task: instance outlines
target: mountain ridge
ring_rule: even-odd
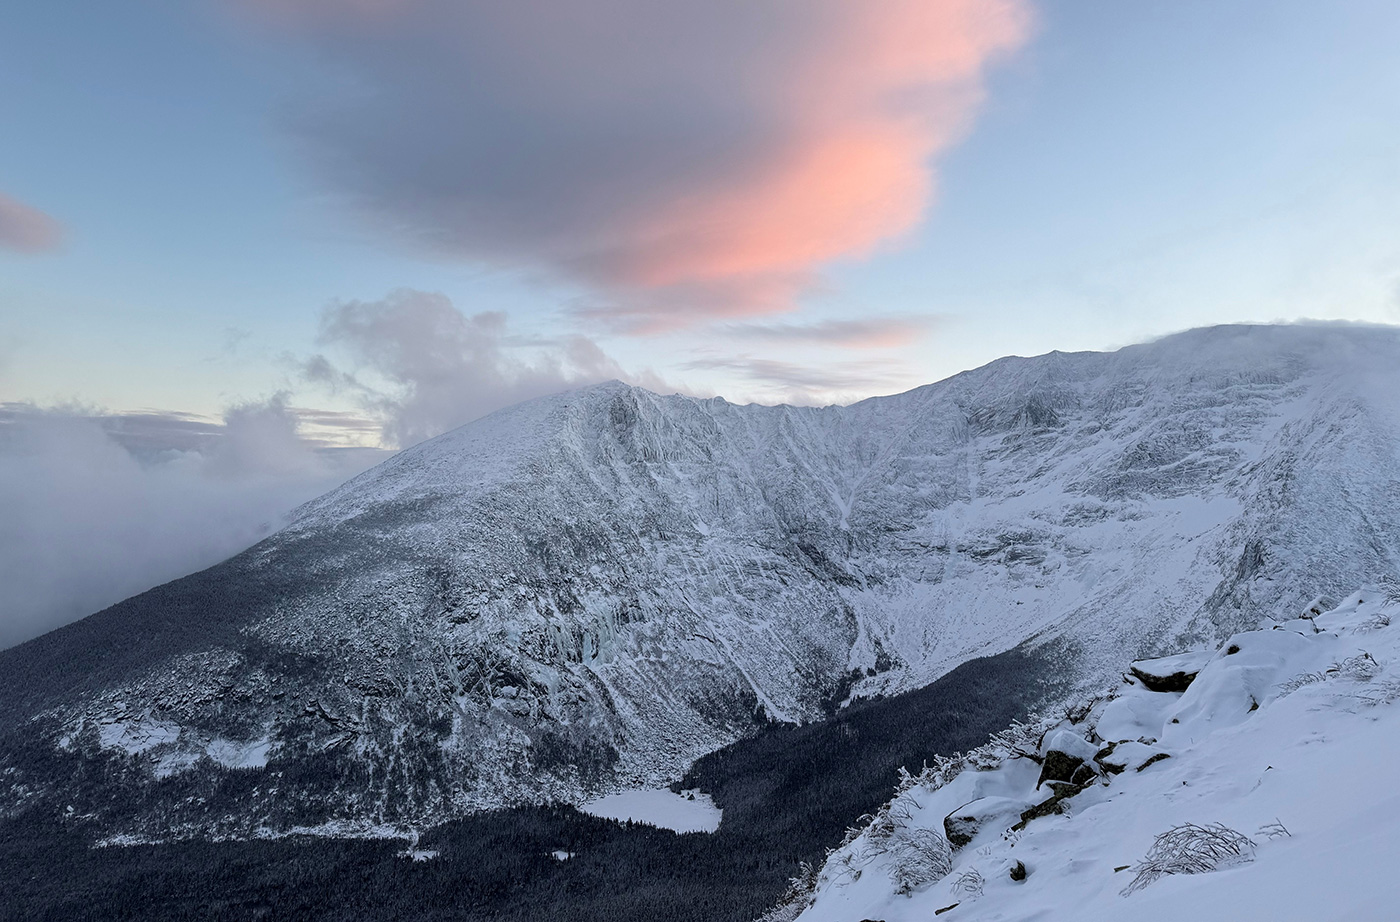
[[[1270,609],[1358,583],[1359,574],[1400,570],[1397,534],[1400,331],[1391,327],[1214,327],[1120,350],[1005,359],[902,394],[828,408],[769,407],[657,394],[613,382],[512,407],[411,448],[298,510],[288,527],[222,565],[150,591],[77,624],[0,653],[0,769],[12,777],[9,811],[61,790],[48,759],[79,775],[100,765],[111,791],[153,791],[154,808],[132,812],[95,793],[91,811],[127,826],[248,835],[309,826],[334,831],[426,822],[505,803],[579,799],[620,786],[674,781],[690,762],[768,721],[816,721],[850,695],[879,695],[922,686],[963,661],[1030,643],[1057,649],[1065,674],[1084,684],[1103,678],[1125,658],[1228,635]],[[254,807],[190,807],[189,789],[220,788],[236,773],[258,793]],[[291,795],[271,777],[314,764],[313,780]]]

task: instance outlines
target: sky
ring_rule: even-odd
[[[0,605],[0,646],[237,550],[295,505],[391,452],[518,400],[605,379],[744,402],[826,404],[905,390],[1006,355],[1111,348],[1206,323],[1327,319],[1400,323],[1400,5],[1379,0],[1129,3],[1101,0],[521,0],[137,0],[121,5],[54,0],[0,11],[0,500],[0,574],[22,589]]]

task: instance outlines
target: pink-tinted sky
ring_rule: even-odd
[[[0,115],[13,129],[0,152],[0,397],[206,413],[288,392],[302,405],[363,414],[392,432],[429,432],[505,400],[605,373],[739,399],[827,401],[901,389],[1010,352],[1107,346],[1203,322],[1300,317],[1394,318],[1398,270],[1393,228],[1400,67],[1383,39],[1400,21],[1390,3],[1186,2],[1168,7],[1041,0],[683,0],[209,0],[191,5],[139,0],[120,12],[60,0],[7,9],[0,35]],[[405,427],[383,415],[421,386],[402,367],[380,368],[353,340],[327,334],[347,305],[373,306],[405,331],[439,323],[443,302],[457,315],[459,365],[480,364],[472,335],[500,354],[495,376],[461,375],[461,412]]]
[[[514,401],[606,378],[741,400],[829,402],[903,390],[1007,354],[1108,347],[1205,323],[1305,318],[1400,322],[1400,6],[1390,0],[1181,0],[1165,4],[1106,0],[419,0],[50,0],[0,5],[0,509],[0,646],[238,550],[286,510],[385,454]]]
[[[249,0],[267,30],[305,43],[357,81],[353,87],[307,98],[285,124],[307,144],[320,175],[371,227],[426,255],[538,271],[582,285],[598,296],[588,315],[639,332],[694,324],[706,319],[792,311],[823,265],[837,258],[866,256],[912,231],[928,208],[935,184],[936,157],[967,132],[983,97],[985,70],[1026,43],[1032,15],[1022,0],[824,0],[795,4],[730,0],[662,4],[641,0],[524,0],[520,2]]]

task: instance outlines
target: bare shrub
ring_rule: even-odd
[[[1400,679],[1393,678],[1373,684],[1356,697],[1365,705],[1370,706],[1389,705],[1400,698]]]
[[[1187,823],[1172,828],[1157,836],[1132,881],[1121,893],[1126,896],[1149,885],[1165,875],[1206,873],[1252,860],[1257,843],[1241,833],[1218,823],[1202,825]]]
[[[1390,616],[1382,612],[1372,616],[1357,626],[1358,631],[1364,633],[1371,633],[1389,627],[1391,623]]]
[[[895,884],[895,892],[902,895],[910,895],[915,888],[942,879],[951,871],[952,859],[951,847],[942,835],[928,828],[917,827],[900,829],[892,838],[888,851],[892,855],[891,876]]]
[[[1357,681],[1369,681],[1381,672],[1381,665],[1368,653],[1364,652],[1334,664],[1327,670],[1328,674]]]
[[[1384,604],[1388,606],[1400,604],[1400,579],[1392,575],[1388,575],[1381,578],[1381,588],[1384,594]]]
[[[1291,837],[1291,833],[1277,818],[1274,822],[1265,824],[1257,831],[1256,835],[1271,840],[1286,837]]]
[[[966,898],[976,898],[983,895],[985,884],[985,877],[975,868],[969,868],[954,879],[952,886],[954,892],[964,894]]]
[[[1327,677],[1324,673],[1316,672],[1314,673],[1304,673],[1293,677],[1278,685],[1280,692],[1280,697],[1285,697],[1309,685],[1325,682]]]

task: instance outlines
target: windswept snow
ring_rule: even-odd
[[[684,791],[679,794],[666,790],[645,790],[640,789],[620,792],[594,800],[579,807],[583,812],[602,818],[639,822],[679,832],[713,832],[718,829],[722,818],[722,812],[713,802],[709,795],[696,791]]]
[[[1004,740],[910,780],[870,826],[828,857],[810,897],[770,916],[812,922],[847,922],[854,919],[925,922],[941,909],[940,919],[1021,922],[1038,920],[1130,919],[1134,922],[1236,922],[1243,919],[1373,922],[1393,918],[1400,901],[1400,879],[1391,866],[1400,849],[1400,796],[1394,785],[1400,763],[1400,628],[1400,605],[1380,589],[1367,589],[1314,619],[1291,620],[1235,635],[1220,646],[1185,692],[1151,692],[1134,679],[1048,728],[1041,749],[1098,750],[1092,774],[1074,786],[1039,781],[1044,769]],[[1145,872],[1144,860],[1159,835],[1188,824],[1207,829],[1217,823],[1245,846],[1219,860],[1161,863],[1168,873]],[[893,844],[915,835],[943,835],[972,833],[955,852],[948,874],[905,895],[898,892],[901,853]],[[1062,796],[1054,810],[1021,806],[1050,802]],[[1026,874],[1019,882],[1010,873],[1018,865]],[[1144,759],[1153,750],[1170,757]]]

